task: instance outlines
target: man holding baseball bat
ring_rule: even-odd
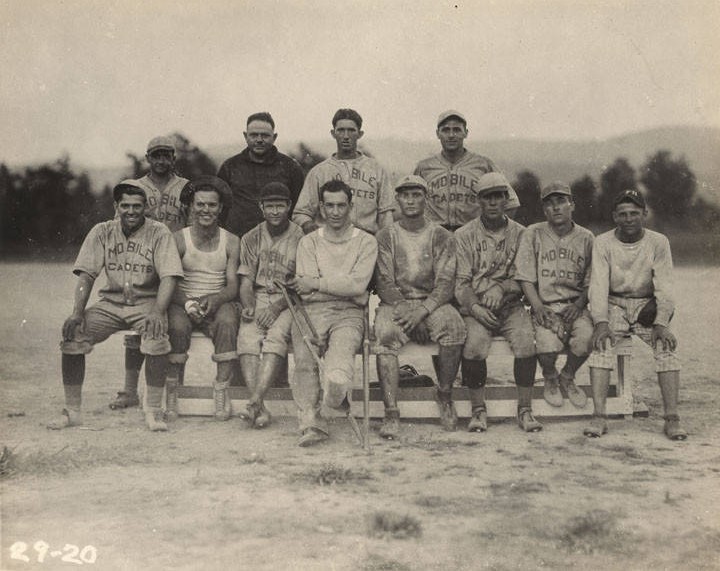
[[[297,323],[293,323],[292,334],[295,368],[291,384],[294,398],[299,410],[300,446],[310,446],[326,440],[329,436],[327,422],[320,414],[321,403],[331,409],[349,411],[349,402],[347,397],[353,377],[355,356],[361,345],[364,328],[363,309],[368,300],[367,287],[372,276],[377,256],[377,243],[373,236],[353,226],[350,220],[352,204],[352,189],[342,180],[331,180],[319,187],[320,210],[326,225],[303,237],[299,242],[296,257],[296,277],[289,284],[301,297],[309,321],[316,335],[317,355],[324,356],[323,400],[320,400],[321,380],[317,361]]]

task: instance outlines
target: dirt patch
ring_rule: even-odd
[[[702,287],[700,270],[682,269],[678,273],[683,301],[673,322],[684,355],[681,413],[691,438],[682,444],[665,440],[651,356],[639,350],[629,370],[635,393],[651,407],[649,418],[610,420],[610,434],[595,441],[581,436],[583,421],[545,421],[544,431],[528,436],[512,422],[492,423],[486,434],[445,433],[435,423],[403,421],[400,439],[386,443],[377,437],[379,423],[373,422],[372,456],[360,449],[344,418],[330,421],[331,440],[313,449],[298,448],[295,418],[280,418],[267,431],[250,430],[236,417],[223,424],[204,418],[180,418],[166,434],[148,432],[137,410],[111,411],[106,406],[122,382],[122,348],[99,345],[88,359],[84,406],[86,429],[46,430],[43,423],[62,408],[57,329],[70,309],[72,285],[65,266],[32,269],[3,266],[3,279],[18,280],[6,298],[0,330],[4,353],[0,366],[0,428],[8,456],[0,460],[2,507],[2,569],[64,569],[79,565],[62,561],[65,545],[96,549],[97,561],[82,565],[105,570],[166,569],[432,570],[437,569],[720,569],[720,431],[716,422],[720,396],[716,389],[720,358],[717,328],[720,316],[710,289]],[[704,283],[718,283],[720,271],[703,269]],[[11,558],[14,544],[16,557],[23,542],[26,561]],[[38,540],[50,546],[41,564]],[[59,299],[45,292],[50,282]]]

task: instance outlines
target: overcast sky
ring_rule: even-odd
[[[56,158],[66,151],[74,162],[89,166],[123,163],[125,151],[142,152],[149,137],[179,130],[200,146],[240,141],[248,113],[270,110],[282,140],[316,140],[328,135],[332,113],[339,107],[353,107],[363,114],[367,143],[376,137],[433,138],[437,114],[451,107],[465,112],[473,136],[479,139],[515,137],[554,139],[601,138],[657,126],[684,124],[720,126],[720,1],[716,0],[505,0],[447,1],[437,0],[275,0],[152,0],[4,0],[0,6],[1,124],[0,160],[11,164]]]

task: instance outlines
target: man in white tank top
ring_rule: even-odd
[[[183,267],[184,277],[179,283],[168,311],[170,341],[172,348],[169,358],[170,365],[167,381],[167,416],[170,421],[177,417],[177,388],[180,371],[187,359],[193,329],[199,329],[212,338],[214,346],[213,360],[217,363],[217,375],[214,385],[215,419],[226,420],[231,416],[230,399],[227,393],[233,370],[233,361],[237,355],[238,308],[235,302],[238,290],[237,276],[239,245],[239,238],[218,226],[220,212],[230,204],[230,190],[225,182],[209,174],[194,179],[187,189],[186,198],[189,204],[191,225],[174,234]]]

